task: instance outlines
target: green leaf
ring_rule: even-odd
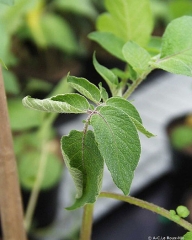
[[[77,51],[78,47],[77,42],[75,36],[68,23],[62,18],[53,14],[47,14],[41,18],[40,21],[40,25],[43,36],[45,39],[47,47],[48,46],[55,46],[64,51],[73,52]],[[41,42],[41,39],[39,39],[39,42]],[[38,36],[41,37],[41,36],[42,35]]]
[[[179,221],[180,220],[180,216],[177,215],[175,210],[171,210],[169,211],[171,218],[175,221]]]
[[[1,3],[8,5],[13,5],[14,4],[14,0],[0,0],[0,4]]]
[[[42,100],[36,99],[29,96],[25,97],[22,101],[24,106],[33,109],[41,111],[51,112],[64,113],[86,113],[90,106],[87,100],[82,96],[78,94],[73,93],[69,93],[69,94],[58,95],[54,97],[49,98]]]
[[[116,108],[121,110],[129,116],[135,119],[139,122],[142,123],[141,117],[140,116],[137,110],[134,105],[133,105],[127,100],[123,98],[119,97],[111,97],[113,98],[109,98],[106,103],[107,105],[112,106]]]
[[[188,208],[182,205],[181,205],[177,207],[176,211],[179,216],[183,218],[185,218],[189,216],[190,212]]]
[[[88,36],[90,39],[95,41],[98,43],[106,50],[111,54],[119,59],[123,61],[125,61],[124,57],[122,53],[122,49],[124,44],[125,44],[125,41],[117,37],[112,33],[106,32],[93,32],[88,35]]]
[[[30,154],[26,154],[22,156],[21,157],[18,162],[18,171],[20,183],[25,190],[26,188],[29,192],[30,191],[32,190],[37,178],[38,173],[37,169],[39,168],[39,157],[40,155],[38,151],[30,151]],[[47,191],[54,187],[58,184],[61,179],[63,171],[62,172],[63,168],[62,163],[58,157],[52,153],[49,152],[48,156],[47,157],[47,162],[41,184],[40,189],[46,191],[47,189]]]
[[[90,17],[91,19],[95,19],[96,15],[97,17],[97,13],[95,9],[95,8],[90,0],[69,0],[71,1],[65,0],[56,0],[51,4],[55,4],[57,8],[58,7],[61,12],[61,10],[65,11],[69,11],[76,14],[81,14],[79,15]]]
[[[14,6],[10,7],[5,6],[5,8],[3,8],[2,15],[3,23],[5,24],[6,30],[9,34],[15,34],[21,26],[25,23],[26,23],[26,18],[23,17],[26,16],[26,12],[27,13],[35,8],[36,4],[40,2],[39,0],[28,1],[24,0],[16,0]],[[1,13],[1,9],[0,7],[0,11]]]
[[[10,39],[10,35],[7,30],[7,28],[5,24],[3,19],[1,17],[0,24],[0,31],[1,39],[0,50],[0,54],[1,60],[0,58],[0,63],[6,70],[6,66],[5,65],[9,66],[10,61],[11,59],[10,55],[11,55],[9,50],[10,48],[11,41]],[[8,8],[11,8],[5,5],[3,6],[5,6]],[[2,8],[2,5],[1,6]]]
[[[135,125],[135,126],[137,129],[139,131],[145,135],[146,137],[151,138],[149,137],[154,137],[155,135],[150,132],[138,121],[134,118],[130,117],[130,118]]]
[[[118,109],[124,111],[122,112],[126,113],[137,129],[139,131],[148,137],[153,137],[154,135],[152,133],[145,129],[143,125],[142,126],[142,121],[138,112],[136,108],[128,101],[122,98],[118,97],[113,97],[109,99],[106,102],[107,105],[112,106]]]
[[[103,66],[100,64],[98,62],[94,53],[93,58],[93,62],[94,66],[97,71],[105,80],[109,85],[112,84],[117,85],[118,83],[118,79],[116,75],[109,69],[104,66]]]
[[[145,72],[149,67],[149,62],[151,58],[150,54],[143,48],[139,46],[139,45],[134,42],[128,41],[124,46],[122,50],[123,52],[123,54],[126,60],[133,68],[136,72],[140,75]]]
[[[33,111],[23,107],[22,102],[20,98],[16,99],[12,99],[8,100],[8,108],[10,121],[11,129],[15,131],[19,131],[33,128],[34,127],[39,127],[42,123],[42,121],[43,117],[41,112]]]
[[[3,61],[0,59],[0,63],[6,70],[7,68]]]
[[[129,79],[130,77],[130,75],[128,71],[127,70],[125,71],[122,70],[117,68],[114,68],[110,70],[115,74],[115,75],[121,79]]]
[[[187,232],[184,236],[184,240],[191,240],[192,238],[192,232]]]
[[[151,36],[150,41],[149,41],[147,46],[144,48],[152,55],[150,56],[154,56],[160,53],[161,49],[162,39],[161,37],[153,36]]]
[[[94,53],[93,59],[93,63],[96,70],[102,77],[106,82],[111,90],[112,93],[116,91],[118,83],[118,79],[116,75],[109,69],[104,66],[103,66],[100,64],[98,62],[95,56],[95,55]]]
[[[101,82],[100,81],[99,86],[101,95],[101,99],[105,102],[106,102],[108,98],[108,94],[105,88],[103,87]]]
[[[99,31],[110,32],[122,39],[126,42],[131,40],[137,42],[139,45],[144,46],[146,45],[153,29],[153,19],[150,7],[150,1],[148,0],[135,1],[131,0],[115,0],[117,1],[106,0],[105,3],[108,13],[101,14],[101,15],[98,19],[97,23],[97,27]]]
[[[172,73],[185,75],[190,76],[192,76],[192,40],[191,42],[192,36],[192,17],[190,16],[186,16],[179,18],[172,21],[167,27],[163,36],[162,43],[162,47],[161,51],[160,56],[154,63],[151,63],[154,67],[162,69]]]
[[[182,125],[178,125],[177,127],[174,127],[170,133],[170,137],[171,143],[172,144],[174,148],[182,150],[183,149],[190,146],[192,143],[192,127],[189,125],[185,125],[186,124]]]
[[[99,103],[101,98],[100,91],[97,87],[86,79],[84,78],[80,78],[72,76],[68,76],[67,78],[67,82],[75,89],[83,95],[89,99],[97,104],[98,103]]]
[[[168,6],[169,12],[169,21],[170,19],[172,20],[176,18],[178,18],[185,15],[192,15],[191,1],[189,0],[177,0],[175,1],[170,1]]]
[[[20,93],[20,87],[18,83],[18,80],[15,74],[14,74],[10,71],[5,70],[7,69],[2,69],[4,80],[4,84],[6,92],[6,93],[11,94],[15,94],[15,95]],[[21,105],[21,100],[20,103]]]
[[[71,210],[83,206],[87,203],[94,203],[101,190],[102,181],[104,164],[103,158],[100,154],[93,132],[89,130],[85,133],[74,130],[67,136],[63,136],[61,141],[62,147],[62,151],[65,162],[73,178],[76,188],[77,193],[75,202],[72,206],[67,208],[67,209]]]
[[[134,125],[126,113],[119,109],[115,107],[109,106],[101,106],[96,113],[91,116],[90,122],[93,127],[96,141],[98,143],[98,147],[101,153],[112,176],[114,183],[122,190],[124,194],[128,194],[130,189],[131,183],[134,175],[134,171],[138,163],[140,155],[141,150],[140,143],[137,131]]]

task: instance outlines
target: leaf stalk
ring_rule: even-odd
[[[192,224],[181,218],[178,220],[173,219],[169,211],[159,206],[148,202],[131,196],[126,196],[114,193],[105,192],[101,192],[99,196],[100,197],[110,198],[126,202],[134,205],[148,210],[158,214],[176,223],[184,228],[189,231],[192,231]]]

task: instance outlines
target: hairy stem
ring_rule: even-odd
[[[91,238],[92,226],[93,212],[94,208],[94,204],[86,204],[84,207],[84,209],[82,223],[80,236],[80,240],[90,240]]]
[[[1,67],[0,68],[0,113],[1,111],[0,118],[0,156],[0,203],[1,221],[4,238],[4,240],[17,239],[21,240],[25,240],[26,238],[23,221],[23,212],[19,184],[18,178],[16,161],[13,148],[13,143],[12,136],[10,128],[8,112],[7,107],[6,96],[5,92]]]
[[[146,72],[142,75],[136,80],[133,82],[133,83],[127,90],[124,94],[123,96],[126,100],[135,90],[142,82],[148,75],[153,69],[151,67],[146,71],[148,72]]]
[[[102,192],[99,197],[111,198],[114,199],[122,201],[135,205],[153,212],[158,214],[172,221],[173,221],[189,231],[192,231],[192,224],[181,218],[178,220],[173,219],[169,211],[163,208],[156,205],[140,199],[134,197],[121,195],[119,194],[104,192]]]
[[[124,94],[123,97],[126,99],[130,96],[141,83],[144,79],[145,78],[140,78],[138,79],[134,82],[133,83]]]

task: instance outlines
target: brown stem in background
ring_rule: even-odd
[[[4,240],[26,240],[26,236],[24,228],[22,204],[18,179],[16,162],[13,147],[12,136],[9,123],[9,119],[8,114],[6,97],[3,80],[2,70],[0,66],[0,202],[1,222],[3,233]]]

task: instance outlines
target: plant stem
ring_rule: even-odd
[[[133,83],[124,94],[123,97],[126,99],[130,96],[139,85],[144,79],[145,78],[139,78],[134,82]]]
[[[0,68],[0,203],[1,221],[4,239],[5,240],[10,240],[14,239],[25,240],[26,238],[23,221],[23,213],[21,197],[20,193],[18,177],[17,172],[17,167],[13,147],[13,143],[12,136],[10,128],[8,112],[7,107],[6,96],[5,92],[1,67]]]
[[[91,239],[92,225],[93,214],[94,204],[86,204],[84,207],[84,209],[82,223],[81,231],[80,240],[89,240]]]
[[[130,96],[141,83],[148,75],[148,74],[154,69],[150,67],[147,71],[148,72],[146,72],[142,75],[136,80],[133,82],[133,83],[127,90],[124,94],[123,97],[126,99]]]
[[[27,231],[29,231],[33,217],[35,208],[36,206],[37,201],[40,190],[41,185],[44,175],[47,162],[47,149],[44,143],[41,154],[39,164],[36,181],[35,181],[31,194],[27,208],[25,216],[25,227]]]
[[[173,221],[189,231],[192,231],[192,224],[181,218],[178,220],[173,219],[169,211],[163,208],[156,205],[140,199],[134,197],[121,195],[119,194],[104,192],[102,192],[99,197],[103,197],[110,198],[122,201],[135,205],[153,212],[158,214],[172,221]]]
[[[41,148],[40,158],[39,162],[39,166],[37,172],[37,176],[32,190],[31,193],[26,211],[25,218],[25,227],[27,231],[29,231],[32,221],[35,209],[39,194],[41,186],[44,176],[47,162],[47,158],[48,152],[47,145],[46,145],[49,138],[49,132],[55,119],[57,115],[58,114],[52,113],[54,114],[49,114],[44,124],[39,130],[39,138],[41,142],[40,144]]]
[[[25,226],[27,231],[29,231],[32,221],[35,209],[39,194],[41,185],[44,175],[47,162],[48,148],[47,150],[46,144],[49,138],[50,129],[52,128],[53,123],[58,115],[58,113],[48,113],[50,114],[45,113],[44,116],[45,121],[44,121],[43,125],[39,130],[39,138],[41,142],[40,144],[41,148],[40,158],[38,171],[37,173],[37,177],[30,195],[29,202],[26,210],[25,219]],[[63,92],[65,93],[70,88],[66,86],[67,82],[64,78],[53,91],[53,95],[57,95],[58,93]]]

